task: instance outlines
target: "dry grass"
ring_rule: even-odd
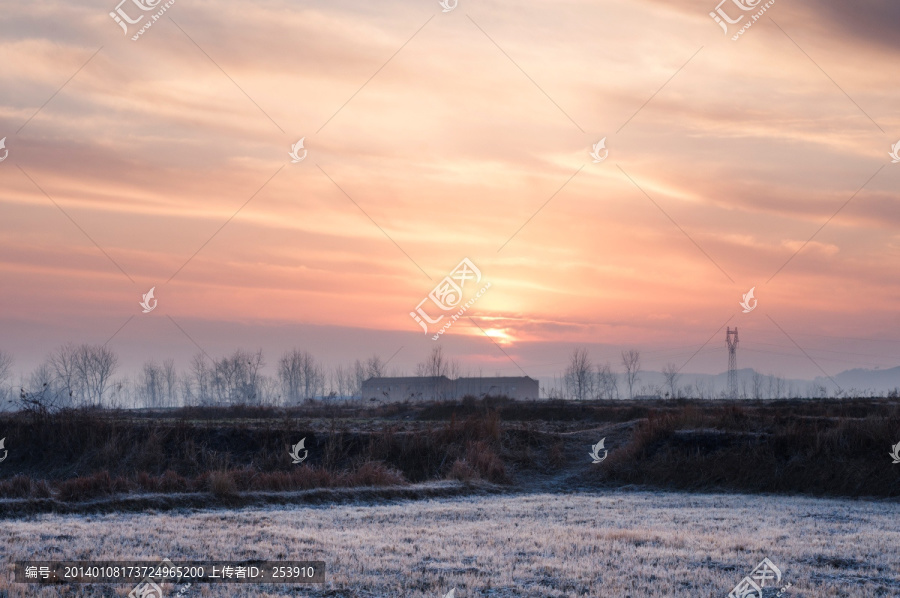
[[[749,492],[806,493],[820,495],[900,497],[900,478],[889,471],[889,463],[881,457],[900,429],[900,406],[888,405],[880,412],[859,416],[853,403],[848,401],[845,414],[839,417],[824,415],[831,410],[824,404],[816,416],[731,404],[705,409],[689,404],[677,412],[653,412],[638,424],[627,444],[611,454],[603,470],[605,480],[620,484],[644,484],[682,490],[731,488]]]
[[[411,427],[385,422],[362,433],[355,421],[316,422],[315,426],[300,421],[241,420],[217,421],[213,425],[191,420],[146,420],[119,413],[92,410],[61,414],[36,420],[25,416],[10,416],[3,429],[18,442],[14,457],[0,474],[0,498],[54,498],[61,501],[85,501],[117,494],[207,492],[222,498],[242,492],[393,485],[447,478],[455,459],[468,459],[477,477],[494,482],[509,481],[499,452],[502,432],[499,416],[491,410],[459,420],[454,417],[442,425],[423,424]],[[202,409],[199,414],[237,416],[271,416],[269,409]],[[292,464],[287,450],[298,438],[305,438],[310,458],[301,466]],[[17,471],[21,474],[4,478],[6,471]]]
[[[36,419],[23,415],[0,415],[0,427],[11,440],[10,457],[0,469],[0,498],[31,500],[35,510],[54,508],[46,496],[58,502],[81,502],[123,494],[164,493],[204,493],[221,498],[243,493],[390,485],[452,479],[514,485],[532,491],[546,490],[553,482],[591,486],[638,485],[683,490],[795,493],[838,496],[900,497],[900,478],[885,473],[886,454],[900,428],[900,403],[895,399],[843,399],[839,401],[784,401],[726,402],[670,401],[573,403],[557,401],[517,402],[504,399],[466,400],[456,402],[372,407],[383,419],[362,419],[371,409],[342,405],[313,405],[302,408],[314,413],[335,411],[331,420],[298,419],[299,409],[245,408],[181,409],[154,419],[149,414],[85,410]],[[607,436],[610,455],[603,467],[584,477],[581,471],[588,446]],[[303,437],[310,456],[300,467],[291,463],[287,448]]]
[[[438,598],[455,586],[458,598],[610,596],[625,598],[724,596],[765,555],[775,562],[793,585],[790,596],[814,598],[883,598],[900,595],[900,568],[895,549],[900,543],[898,503],[740,495],[691,495],[679,493],[613,492],[604,494],[537,495],[433,500],[411,503],[207,511],[190,513],[83,516],[44,515],[27,521],[0,521],[0,537],[4,538],[4,567],[13,560],[43,557],[62,559],[307,559],[327,562],[327,582],[322,586],[286,586],[204,585],[189,595],[205,598],[360,597]],[[71,590],[12,584],[0,570],[0,594],[15,598],[51,598],[75,596]],[[125,596],[130,587],[81,586],[84,597]]]
[[[233,496],[237,493],[237,486],[233,474],[227,470],[211,472],[208,477],[209,491],[216,496],[220,497]]]

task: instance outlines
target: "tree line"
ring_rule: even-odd
[[[292,404],[311,398],[359,396],[362,383],[368,378],[386,376],[385,364],[379,355],[327,369],[310,352],[297,348],[287,351],[275,361],[275,374],[271,376],[262,372],[267,364],[262,350],[251,351],[240,349],[219,358],[211,358],[202,352],[194,355],[186,371],[178,371],[174,359],[146,361],[135,375],[116,377],[119,367],[119,357],[106,346],[68,343],[55,349],[32,371],[13,384],[13,356],[0,350],[0,405],[51,410],[76,407],[146,407],[155,408],[194,405],[279,405]]]
[[[737,397],[729,397],[726,390],[716,388],[710,378],[700,378],[689,384],[682,384],[681,368],[674,363],[667,363],[661,370],[662,382],[642,384],[642,376],[650,372],[641,372],[641,354],[639,350],[629,349],[621,351],[620,357],[621,371],[616,371],[610,362],[594,363],[585,347],[576,347],[571,353],[561,379],[555,379],[555,384],[545,392],[548,396],[575,400],[603,399],[608,400],[625,398],[632,399],[640,395],[664,398],[688,398],[711,399],[719,398],[758,399],[797,398],[802,396],[817,397],[829,396],[829,390],[821,384],[810,383],[804,393],[781,377],[761,374],[754,371],[749,377],[739,380]],[[856,396],[871,395],[873,391],[861,391],[853,388],[850,393]]]
[[[373,377],[401,376],[405,373],[396,368],[389,373],[383,359],[378,355],[329,368],[320,363],[309,351],[294,348],[284,352],[274,363],[274,376],[263,372],[267,364],[263,352],[240,349],[219,358],[212,358],[201,352],[194,355],[185,371],[178,371],[174,360],[147,360],[133,376],[116,376],[119,369],[119,357],[107,346],[67,343],[54,350],[32,371],[13,384],[13,355],[0,349],[0,407],[45,410],[76,407],[143,407],[156,408],[201,405],[293,405],[308,399],[361,398],[363,381]],[[594,364],[586,348],[576,347],[571,354],[561,378],[555,377],[553,384],[542,388],[542,396],[577,400],[634,398],[643,395],[677,398],[722,398],[726,395],[708,379],[698,379],[682,386],[680,369],[672,362],[661,369],[663,383],[642,384],[641,353],[635,349],[622,350],[619,371],[609,362]],[[784,398],[801,396],[797,389],[780,377],[755,373],[740,381],[738,398]],[[438,344],[414,369],[414,376],[455,378],[461,375],[460,363],[446,356]],[[811,384],[804,396],[828,396],[824,386]],[[871,394],[854,389],[855,397]],[[466,375],[481,376],[480,370]]]
[[[211,358],[203,352],[194,354],[186,371],[178,371],[174,359],[146,361],[135,375],[116,377],[119,367],[119,358],[109,347],[98,345],[67,343],[54,350],[32,371],[20,379],[18,384],[12,384],[14,359],[11,354],[0,350],[0,407],[13,405],[27,409],[48,410],[78,407],[140,407],[157,408],[196,405],[291,405],[308,399],[357,398],[361,396],[363,382],[370,378],[388,376],[386,364],[378,354],[329,368],[320,363],[309,351],[298,348],[287,350],[274,363],[274,376],[263,373],[267,363],[262,350],[251,351],[240,349],[219,358]],[[415,376],[459,376],[459,363],[447,357],[437,345],[426,358],[415,367]],[[395,369],[392,375],[404,375]]]

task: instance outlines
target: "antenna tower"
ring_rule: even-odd
[[[736,351],[738,343],[738,330],[736,326],[735,329],[727,328],[726,338],[726,342],[728,350],[728,393],[730,398],[734,399],[738,396]]]

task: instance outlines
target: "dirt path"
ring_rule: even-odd
[[[532,467],[520,467],[510,468],[517,492],[562,492],[581,491],[597,487],[595,472],[604,464],[594,464],[590,456],[591,448],[602,439],[609,454],[622,447],[628,442],[639,420],[629,422],[605,424],[573,431],[552,433],[553,438],[561,445],[561,453],[554,464],[548,462],[534,463]]]

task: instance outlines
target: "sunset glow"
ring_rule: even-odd
[[[725,324],[741,326],[747,367],[811,377],[822,374],[785,333],[831,372],[850,367],[890,367],[900,362],[897,265],[900,260],[900,169],[887,154],[900,135],[896,80],[869,64],[895,65],[900,50],[874,10],[860,29],[841,3],[778,3],[745,36],[733,43],[709,17],[709,2],[667,3],[643,0],[625,4],[557,3],[472,5],[444,14],[428,3],[177,3],[135,43],[97,6],[50,2],[6,7],[0,119],[10,157],[0,165],[0,328],[24,367],[67,340],[112,344],[132,366],[150,356],[187,358],[200,347],[217,355],[243,343],[266,348],[273,356],[295,344],[314,346],[330,362],[401,350],[392,365],[409,371],[433,343],[408,315],[463,257],[475,263],[492,288],[466,313],[511,354],[514,364],[469,323],[455,325],[439,341],[468,368],[486,364],[508,371],[562,361],[574,345],[593,346],[598,359],[615,361],[621,348],[635,346],[647,351],[647,367],[685,361]],[[716,372],[725,368],[721,335],[688,368]],[[743,315],[737,302],[755,286],[760,309]],[[143,315],[137,301],[154,286],[160,308]],[[588,153],[603,136],[610,155],[596,164]],[[288,153],[301,137],[308,156],[293,164]],[[45,25],[49,13],[65,14],[65,30]],[[534,369],[534,376],[553,375],[555,367]]]

